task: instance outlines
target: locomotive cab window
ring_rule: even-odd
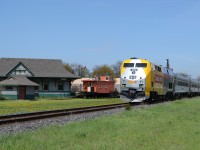
[[[146,68],[147,67],[147,63],[136,63],[136,67],[141,67]]]
[[[134,67],[134,63],[124,63],[124,67]]]

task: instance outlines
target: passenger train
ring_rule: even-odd
[[[191,76],[184,75],[179,73],[175,73],[174,74],[173,69],[171,69],[169,65],[169,61],[167,58],[167,66],[165,67],[160,66],[153,63],[145,59],[131,58],[122,62],[121,68],[120,71],[120,76],[121,91],[120,96],[123,100],[131,102],[153,101],[155,100],[180,98],[186,96],[190,97],[191,96],[199,95],[200,91],[200,83],[197,79],[192,79]]]

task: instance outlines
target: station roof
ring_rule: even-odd
[[[75,79],[79,78],[79,77],[67,71],[66,70],[63,65],[61,60],[57,59],[37,59],[19,58],[0,58],[0,77],[8,77],[8,74],[13,70],[20,64],[21,64],[30,72],[33,77],[38,77],[63,78],[70,78]]]
[[[12,76],[14,77],[9,77],[9,78],[2,81],[0,83],[1,86],[40,86],[38,84],[31,81],[27,78],[24,76]]]

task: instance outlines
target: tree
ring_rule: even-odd
[[[90,73],[86,66],[82,66],[81,64],[73,64],[63,63],[64,68],[71,73],[72,73],[80,77],[89,77]]]
[[[111,67],[107,65],[103,65],[101,66],[95,66],[95,68],[93,68],[93,70],[92,77],[104,75],[107,75],[112,77],[115,78],[115,74]]]
[[[73,73],[73,70],[71,66],[67,63],[68,64],[64,63],[63,64],[64,67],[68,72]]]
[[[123,61],[117,61],[116,63],[111,66],[114,73],[117,78],[121,77],[120,76],[120,69],[122,62]]]

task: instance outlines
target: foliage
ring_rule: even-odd
[[[122,62],[123,61],[118,61],[110,67],[112,68],[112,69],[114,73],[116,78],[119,78],[120,76],[120,69]]]
[[[104,75],[111,76],[111,77],[115,78],[115,74],[111,67],[110,67],[107,65],[104,65],[100,66],[96,66],[93,70],[92,77]]]
[[[73,70],[71,66],[67,63],[68,64],[64,63],[63,64],[64,67],[68,72],[73,73]]]
[[[130,104],[126,104],[125,109],[129,111],[131,110],[131,105]]]
[[[80,64],[71,64],[72,69],[74,74],[75,74],[80,77],[89,77],[90,75],[89,71],[87,67]]]
[[[72,64],[64,63],[63,61],[63,65],[65,69],[71,73],[72,73],[80,77],[91,77],[92,74],[93,77],[99,75],[97,76],[102,75],[107,75],[111,76],[115,78],[115,77],[119,78],[120,76],[120,69],[122,61],[117,61],[116,63],[110,66],[106,65],[98,65],[93,68],[93,72],[91,74],[88,68],[87,67],[77,63]]]
[[[72,64],[64,63],[63,61],[63,65],[65,69],[71,73],[72,73],[80,77],[89,77],[90,75],[90,73],[87,67],[80,64]]]
[[[130,111],[126,111],[110,116],[106,116],[99,118],[78,122],[70,123],[63,126],[52,126],[26,133],[13,135],[14,136],[0,136],[1,149],[5,150],[10,149],[21,150],[23,144],[23,149],[28,149],[32,150],[37,149],[60,149],[58,150],[67,149],[81,149],[79,150],[92,149],[98,150],[105,149],[114,149],[118,150],[125,149],[135,149],[152,150],[156,149],[169,150],[174,150],[178,149],[185,150],[191,149],[192,150],[196,150],[200,149],[200,142],[199,144],[200,136],[200,116],[199,112],[200,98],[195,98],[188,100],[188,99],[155,105],[142,110],[138,108]]]

